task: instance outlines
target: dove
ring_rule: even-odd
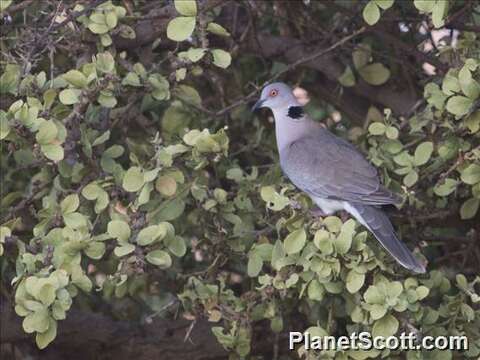
[[[275,121],[275,132],[281,168],[283,172],[295,186],[307,194],[326,216],[342,210],[347,212],[371,232],[380,243],[400,265],[416,273],[425,273],[425,267],[398,237],[382,206],[401,203],[401,197],[382,185],[376,169],[351,143],[335,135],[308,116],[288,85],[280,82],[265,85],[258,100],[253,107],[252,111],[262,108],[269,108],[273,113]]]

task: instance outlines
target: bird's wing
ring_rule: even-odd
[[[283,149],[280,155],[281,165],[284,172],[296,186],[311,195],[326,198],[372,205],[394,204],[399,202],[399,197],[381,185],[376,170],[353,145],[323,129],[319,130],[298,139]]]

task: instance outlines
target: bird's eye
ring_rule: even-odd
[[[278,92],[278,90],[274,89],[272,89],[269,94],[270,97],[274,97],[277,96]]]

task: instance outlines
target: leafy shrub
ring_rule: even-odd
[[[23,10],[27,22],[23,28],[8,28],[0,82],[1,103],[0,122],[2,188],[0,242],[2,290],[11,295],[25,332],[34,334],[39,348],[46,348],[57,336],[57,323],[67,318],[72,306],[99,301],[111,304],[124,300],[137,313],[167,315],[173,300],[189,320],[206,318],[214,324],[211,331],[233,358],[251,354],[255,324],[268,322],[269,333],[309,330],[312,334],[343,334],[361,330],[389,336],[406,329],[425,335],[466,335],[471,340],[468,352],[408,352],[407,359],[477,358],[480,354],[479,230],[480,180],[480,48],[476,32],[459,31],[456,48],[445,43],[426,55],[415,47],[420,24],[409,23],[409,33],[390,44],[375,41],[388,19],[410,17],[427,23],[427,32],[444,25],[467,5],[474,9],[468,26],[478,27],[480,7],[475,2],[373,0],[335,6],[316,1],[274,6],[268,3],[236,3],[242,14],[238,27],[254,29],[243,23],[249,11],[262,15],[255,21],[262,34],[282,34],[286,27],[280,10],[294,6],[313,12],[294,15],[311,24],[325,17],[323,25],[338,37],[336,20],[349,31],[366,24],[374,25],[336,53],[342,71],[331,74],[318,64],[302,62],[288,69],[294,61],[275,52],[258,57],[228,15],[228,3],[180,0],[149,11],[148,1],[116,1],[78,2],[68,9],[58,8],[55,1],[33,2]],[[354,220],[310,216],[311,201],[280,176],[270,123],[249,113],[247,103],[256,93],[247,91],[249,81],[272,79],[289,71],[290,82],[304,80],[307,88],[319,87],[325,76],[347,95],[354,93],[366,106],[362,124],[340,103],[333,104],[346,114],[340,121],[331,121],[339,114],[327,103],[313,100],[308,106],[312,116],[325,120],[332,130],[357,142],[378,168],[387,185],[402,195],[405,203],[395,219],[403,239],[415,240],[428,265],[429,273],[417,276],[401,270]],[[340,359],[391,358],[389,351],[355,351],[322,353],[323,358]],[[405,82],[423,87],[423,97],[407,95],[411,110],[398,106]],[[20,26],[24,18],[12,9],[23,3],[0,2],[4,20]],[[416,57],[410,70],[391,57],[407,46]],[[289,30],[308,41],[315,37],[300,26]],[[437,74],[425,74],[420,67],[423,61],[437,66]],[[160,29],[141,30],[152,19],[160,19]],[[300,348],[298,354],[312,360],[318,355]],[[347,17],[353,13],[364,17],[347,24]],[[291,328],[297,320],[303,328]],[[32,30],[30,21],[41,25]]]

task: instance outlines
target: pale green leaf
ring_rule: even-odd
[[[232,58],[231,57],[230,53],[224,50],[220,49],[212,49],[211,52],[213,56],[213,64],[221,68],[228,68],[231,63]]]
[[[222,26],[214,22],[210,22],[207,26],[207,31],[217,35],[226,37],[230,36],[230,33]]]
[[[380,63],[373,63],[366,66],[358,70],[361,77],[368,83],[372,85],[377,85],[375,86],[381,85],[388,81],[390,77],[390,70]]]
[[[162,268],[169,268],[172,264],[172,260],[169,254],[166,252],[162,250],[156,250],[149,252],[146,256],[146,260],[150,263],[154,265],[158,266]]]
[[[431,142],[423,142],[417,146],[414,155],[414,163],[416,166],[420,166],[426,164],[429,160],[433,151],[433,143]]]
[[[167,30],[167,37],[172,40],[178,42],[183,41],[187,39],[191,36],[193,32],[195,27],[196,21],[195,17],[185,17],[177,17],[173,19],[168,23]]]
[[[176,9],[181,15],[188,16],[196,16],[197,14],[197,7],[196,0],[175,0],[174,3]]]
[[[285,238],[284,243],[284,247],[287,254],[293,254],[297,253],[301,251],[305,245],[306,241],[306,235],[305,230],[302,228],[296,230],[292,232]]]
[[[480,199],[472,197],[464,202],[461,207],[460,212],[461,218],[465,220],[470,219],[474,217],[478,211],[480,203]]]
[[[81,93],[81,90],[77,89],[65,89],[60,92],[59,97],[61,103],[65,105],[70,105],[75,104],[79,102],[79,97]]]
[[[137,167],[130,167],[125,174],[123,179],[122,186],[126,191],[131,192],[135,192],[141,189],[141,188],[144,184],[144,176],[141,168]]]
[[[380,10],[378,6],[376,5],[375,1],[372,0],[367,3],[368,4],[364,7],[362,15],[366,23],[370,25],[375,25],[373,24],[377,23],[380,18]]]

